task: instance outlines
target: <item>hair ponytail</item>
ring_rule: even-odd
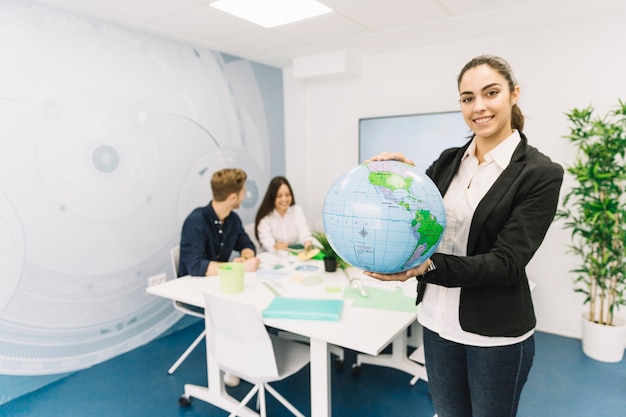
[[[517,104],[514,104],[512,108],[511,122],[511,126],[512,128],[517,130],[521,133],[523,130],[525,118],[524,117],[521,110]]]

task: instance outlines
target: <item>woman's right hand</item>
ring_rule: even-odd
[[[372,157],[364,162],[393,160],[409,164],[415,166],[414,161],[405,157],[402,153],[398,152],[386,152],[386,151]]]
[[[401,281],[403,282],[413,277],[419,278],[427,272],[429,268],[431,262],[429,257],[428,259],[418,266],[409,270],[397,273],[387,274],[380,273],[368,271],[363,271],[363,274],[381,281]]]
[[[274,249],[277,251],[284,250],[282,251],[287,251],[288,249],[288,244],[287,242],[283,242],[277,241],[274,245]]]

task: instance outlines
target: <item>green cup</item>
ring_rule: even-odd
[[[238,293],[243,291],[243,287],[245,272],[245,264],[240,262],[228,262],[218,266],[218,274],[220,281],[221,289],[223,293]]]

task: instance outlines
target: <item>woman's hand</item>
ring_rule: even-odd
[[[286,242],[279,242],[277,241],[274,245],[274,249],[277,251],[284,250],[282,251],[287,251],[288,249],[288,243]]]
[[[363,271],[363,274],[382,281],[399,281],[403,282],[415,276],[410,273],[414,270],[410,270],[402,272],[393,274],[385,274],[367,271]]]
[[[417,267],[402,272],[391,274],[384,274],[375,272],[367,271],[363,271],[363,274],[382,281],[399,281],[403,282],[413,277],[418,277],[425,274],[427,272],[431,262],[429,258],[424,262]]]
[[[372,157],[364,162],[393,160],[409,164],[415,166],[414,161],[405,157],[402,153],[398,152],[390,153],[392,152],[383,152],[379,154]]]

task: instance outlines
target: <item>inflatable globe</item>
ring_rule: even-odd
[[[446,216],[442,197],[431,179],[411,165],[395,161],[373,161],[362,164],[340,176],[331,186],[324,200],[322,216],[324,230],[332,247],[343,260],[360,269],[382,273],[395,273],[405,271],[421,264],[434,252],[441,241],[446,224]]]

